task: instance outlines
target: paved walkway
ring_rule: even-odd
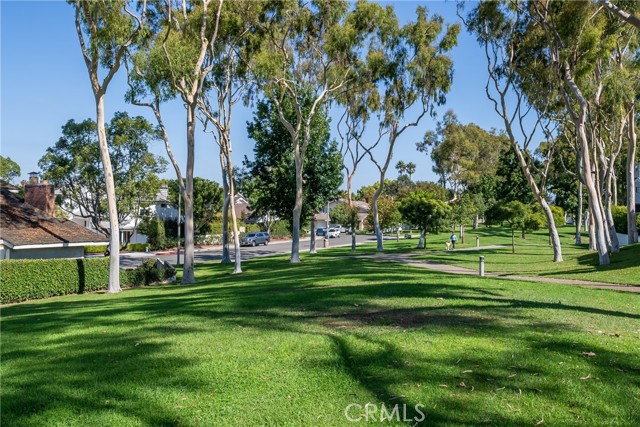
[[[466,268],[453,265],[416,259],[412,257],[416,255],[412,253],[378,253],[373,255],[364,255],[360,256],[380,260],[398,262],[416,267],[428,269],[445,273],[478,276],[479,274],[478,270],[473,270]],[[549,283],[605,289],[609,289],[628,292],[640,293],[640,286],[633,286],[613,284],[609,283],[547,277],[526,276],[507,274],[485,273],[485,277],[490,277],[503,279]],[[489,246],[458,249],[457,251],[492,249],[501,247],[502,246]]]

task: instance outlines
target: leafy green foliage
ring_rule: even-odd
[[[224,196],[222,187],[216,182],[200,177],[194,177],[193,199],[194,221],[194,230],[195,234],[205,234],[211,231],[208,226],[222,210]],[[179,190],[177,180],[169,180],[168,185],[169,191],[168,196],[170,201],[177,207],[179,199]],[[181,210],[184,213],[184,200]]]
[[[487,131],[472,123],[464,125],[459,122],[453,111],[449,110],[438,124],[436,132],[428,131],[425,135],[423,141],[416,144],[418,151],[429,153],[434,163],[433,171],[439,175],[441,184],[449,183],[455,194],[459,194],[467,188],[478,184],[482,176],[495,176],[501,154],[508,149],[508,140],[502,135]]]
[[[109,229],[102,226],[101,222],[107,219],[105,178],[100,157],[96,123],[90,119],[79,122],[71,119],[62,128],[62,135],[55,145],[48,148],[38,164],[43,171],[43,177],[52,182],[61,193],[61,201],[66,210],[80,209],[89,216],[95,228],[108,234]],[[157,130],[142,116],[130,117],[126,112],[116,112],[106,129],[116,191],[119,223],[131,215],[137,216],[142,208],[152,202],[159,187],[160,183],[157,175],[166,170],[166,160],[149,152],[149,145],[158,139]]]
[[[0,179],[9,183],[20,176],[21,172],[20,166],[9,157],[5,157],[0,154]]]
[[[2,281],[0,285],[0,303],[5,304],[62,295],[99,291],[107,289],[109,278],[109,257],[102,258],[15,260],[0,260],[0,268],[2,272]],[[136,269],[120,271],[120,282],[126,286],[140,286],[165,280],[175,275],[175,268],[157,269],[155,265],[155,260],[148,260]]]
[[[343,202],[336,205],[330,212],[331,222],[341,224],[344,226],[348,226],[352,230],[356,230],[358,226],[359,220],[358,216],[359,210],[356,206],[351,207],[347,202]]]
[[[433,198],[432,194],[422,191],[416,191],[405,197],[399,207],[399,210],[404,220],[412,225],[416,226],[423,231],[436,233],[446,225],[446,221],[450,215],[451,209],[447,204],[440,200]]]
[[[258,217],[269,214],[274,214],[278,217],[292,221],[292,212],[295,201],[295,163],[290,135],[278,118],[278,112],[272,101],[267,100],[258,102],[253,121],[247,124],[249,136],[255,141],[253,161],[245,158],[244,164],[245,170],[241,177],[241,191],[250,201],[254,215]],[[312,215],[322,209],[328,201],[338,196],[342,179],[342,159],[335,142],[330,141],[329,119],[325,111],[320,111],[315,115],[310,127],[310,139],[303,168],[303,205],[300,223],[306,223]],[[295,116],[293,103],[286,101],[282,104],[289,119]],[[301,101],[306,108],[310,108],[311,99],[307,94]]]
[[[164,222],[162,219],[154,216],[143,220],[139,227],[139,231],[143,234],[147,235],[148,243],[152,249],[164,249],[166,244],[166,236]]]
[[[136,252],[145,252],[149,246],[149,244],[147,243],[130,243],[126,245],[126,249],[129,251]]]
[[[627,206],[620,206],[612,205],[612,214],[616,231],[622,234],[628,234],[627,211]],[[640,229],[640,214],[636,218],[638,226],[638,229]]]
[[[394,198],[384,194],[382,194],[378,200],[378,214],[380,227],[383,229],[388,228],[399,223],[401,220],[401,215],[398,209],[398,203]],[[373,208],[370,209],[366,222],[372,228],[374,223],[373,218]]]
[[[102,254],[106,253],[107,249],[107,245],[95,245],[93,246],[85,246],[84,249],[84,253],[87,254]]]

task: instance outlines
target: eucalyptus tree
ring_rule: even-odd
[[[197,108],[206,80],[213,68],[213,63],[206,61],[210,48],[216,43],[224,0],[205,0],[201,2],[193,3],[183,0],[178,10],[170,0],[162,5],[158,4],[154,11],[154,21],[148,28],[154,35],[153,44],[145,55],[149,57],[149,67],[136,73],[141,82],[137,88],[144,88],[151,96],[152,109],[159,109],[159,103],[174,95],[180,97],[186,109],[186,135],[187,157],[185,177],[180,173],[174,158],[172,160],[185,205],[185,251],[182,284],[195,284],[194,263],[194,222],[193,199],[195,151],[195,131],[197,123]]]
[[[363,147],[363,137],[372,115],[379,107],[379,93],[377,89],[374,75],[376,71],[369,62],[363,61],[358,64],[356,75],[336,97],[339,104],[344,110],[337,124],[337,129],[341,142],[340,149],[343,159],[343,167],[345,171],[346,179],[347,208],[341,210],[349,213],[341,217],[346,221],[338,221],[348,225],[354,232],[359,225],[358,208],[354,206],[352,194],[352,181],[359,166],[368,153]],[[367,12],[372,15],[368,20],[371,26],[377,25],[378,19],[384,12],[378,5],[371,4]],[[356,252],[356,233],[351,232],[351,251]],[[372,145],[377,146],[386,132],[381,131]],[[375,34],[373,28],[369,28],[370,38],[375,40]],[[366,22],[363,18],[361,21]]]
[[[640,29],[640,17],[637,15],[640,11],[640,6],[637,2],[624,2],[629,9],[627,9],[615,4],[609,0],[600,0],[600,4],[606,8],[612,13],[619,18],[632,25],[638,29]]]
[[[236,212],[233,206],[236,192],[234,170],[231,154],[233,148],[231,138],[231,119],[234,105],[247,97],[249,83],[248,74],[250,67],[249,61],[259,44],[258,26],[263,20],[264,3],[251,0],[237,0],[225,4],[222,11],[217,37],[214,43],[209,44],[206,62],[212,69],[206,78],[203,96],[198,98],[198,106],[206,130],[208,124],[213,125],[212,134],[218,147],[223,186],[225,196],[222,214],[223,249],[223,263],[229,262],[229,231],[228,220],[230,212],[234,246],[234,273],[241,273],[241,260],[240,239]]]
[[[320,110],[353,78],[357,49],[361,43],[366,27],[359,19],[361,10],[370,8],[367,2],[361,1],[356,4],[354,10],[350,13],[348,3],[343,0],[308,1],[308,3],[290,2],[279,4],[267,14],[269,18],[263,27],[265,36],[262,50],[255,58],[254,75],[264,94],[273,101],[282,123],[290,135],[295,163],[295,181],[296,195],[292,213],[293,222],[291,254],[290,261],[295,264],[300,261],[299,254],[300,222],[303,207],[304,165],[311,134],[311,123]],[[293,103],[295,114],[293,118],[286,117],[284,104],[286,98]],[[305,93],[310,93],[312,101],[307,109],[302,103]]]
[[[548,162],[541,169],[537,167],[530,146],[539,132],[550,129],[544,125],[550,123],[549,114],[555,111],[557,96],[549,79],[544,77],[548,74],[547,65],[533,55],[531,45],[522,42],[527,23],[528,15],[518,3],[484,1],[472,10],[464,21],[469,31],[476,34],[478,41],[484,49],[487,62],[488,75],[485,90],[487,97],[492,101],[495,111],[503,121],[507,137],[534,196],[544,212],[552,242],[554,263],[563,261],[561,244],[549,202],[545,193],[546,172],[548,168]],[[549,145],[549,149],[553,151],[553,145]]]
[[[438,124],[436,132],[427,131],[422,141],[415,144],[418,150],[429,154],[434,163],[433,170],[442,176],[444,181],[448,181],[454,194],[454,198],[458,198],[468,187],[476,184],[482,175],[495,175],[500,156],[508,145],[504,136],[489,132],[472,123],[466,125],[459,122],[454,112],[449,109]]]
[[[378,210],[378,201],[384,189],[385,177],[392,160],[395,144],[407,129],[417,126],[425,115],[432,115],[434,106],[443,104],[453,78],[453,67],[451,58],[445,54],[456,45],[459,28],[458,24],[445,27],[440,16],[427,17],[427,8],[418,7],[416,11],[416,20],[401,27],[395,14],[392,9],[386,9],[387,15],[385,20],[381,22],[380,37],[370,51],[369,59],[379,71],[380,108],[379,119],[380,134],[385,133],[387,137],[386,146],[380,157],[375,156],[372,146],[366,148],[372,162],[379,171],[378,185],[372,200],[372,213],[377,242],[377,251],[383,251],[383,239]],[[413,114],[412,119],[407,118],[407,114]]]
[[[609,264],[612,239],[615,239],[615,230],[610,227],[606,207],[602,199],[600,178],[598,168],[598,146],[589,127],[594,118],[590,109],[597,101],[603,90],[602,80],[594,82],[594,77],[599,78],[601,65],[612,55],[620,35],[615,27],[609,26],[609,16],[601,11],[597,4],[589,2],[570,2],[557,4],[551,9],[547,3],[532,2],[527,10],[530,20],[528,28],[530,34],[539,34],[543,49],[547,54],[555,80],[576,133],[583,181],[588,194],[589,210],[593,220],[596,247],[598,251],[600,264]],[[579,26],[574,25],[576,21],[582,22]]]
[[[137,41],[145,24],[146,16],[146,1],[142,2],[139,14],[130,9],[128,1],[120,0],[84,1],[77,0],[69,2],[75,9],[75,27],[94,96],[96,111],[96,123],[100,154],[106,186],[107,208],[110,226],[110,260],[108,293],[120,292],[120,242],[118,216],[113,172],[105,128],[105,98],[108,87],[121,65],[122,60],[128,48]],[[100,72],[104,72],[103,78]]]

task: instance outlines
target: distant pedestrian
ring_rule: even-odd
[[[453,233],[450,238],[451,243],[452,245],[452,249],[455,249],[455,245],[457,241],[457,237],[455,233]]]

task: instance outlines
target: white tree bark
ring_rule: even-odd
[[[187,106],[187,160],[185,190],[184,200],[185,210],[185,225],[184,248],[184,260],[183,267],[182,284],[191,284],[195,283],[194,259],[194,221],[193,198],[194,172],[195,148],[195,128],[196,124],[195,109],[195,104],[191,104]]]
[[[311,230],[310,235],[310,254],[314,254],[317,252],[316,249],[316,238],[315,234],[316,224],[315,217],[312,217],[310,225]]]
[[[224,200],[223,198],[222,219],[222,257],[221,264],[227,264],[231,263],[229,244],[229,229],[228,220],[230,204],[229,185],[226,176],[224,157],[221,148],[220,157],[220,161],[222,173],[223,188]]]
[[[104,94],[101,92],[96,95],[97,130],[100,149],[100,155],[102,163],[105,180],[110,229],[110,241],[109,282],[107,292],[112,293],[120,292],[121,288],[120,283],[120,234],[116,200],[114,179],[106,135],[105,128],[104,105]]]
[[[635,198],[636,186],[635,188],[634,163],[636,158],[637,142],[637,137],[635,127],[635,108],[633,107],[629,111],[628,128],[629,140],[627,154],[626,174],[627,192],[626,196],[627,200],[627,216],[628,242],[630,244],[638,242],[638,238],[637,221],[636,217],[637,213],[635,207],[636,202]]]

